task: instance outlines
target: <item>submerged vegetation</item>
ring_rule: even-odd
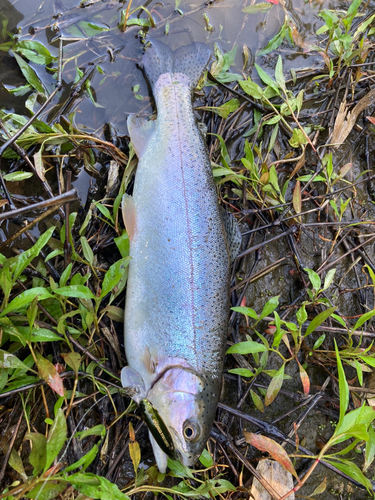
[[[320,466],[362,488],[357,498],[373,497],[375,448],[373,371],[375,366],[374,330],[375,302],[373,159],[375,92],[374,80],[375,16],[361,0],[353,0],[345,11],[322,9],[313,44],[305,40],[287,8],[276,1],[243,6],[243,16],[266,15],[276,8],[285,16],[279,31],[257,52],[257,64],[247,45],[242,48],[242,71],[238,65],[240,50],[237,44],[225,52],[215,45],[215,57],[197,90],[196,115],[205,124],[214,177],[222,205],[237,216],[243,235],[243,248],[233,268],[232,305],[223,395],[210,439],[194,471],[170,460],[168,474],[160,474],[154,464],[145,429],[135,404],[123,390],[118,376],[123,364],[122,328],[129,241],[122,222],[120,207],[123,194],[130,191],[137,160],[126,136],[117,136],[111,124],[88,127],[79,123],[80,105],[89,100],[97,112],[103,108],[92,82],[98,75],[100,86],[120,77],[110,65],[125,54],[122,46],[106,49],[110,33],[133,33],[146,45],[154,29],[168,35],[173,23],[188,15],[183,2],[176,0],[174,13],[164,19],[156,7],[134,6],[129,0],[111,25],[94,20],[73,22],[48,45],[33,38],[8,31],[8,19],[2,14],[0,51],[11,55],[24,82],[5,88],[17,106],[0,108],[1,207],[2,239],[0,246],[0,422],[0,500],[69,498],[125,499],[134,495],[161,494],[167,497],[248,497],[255,470],[255,462],[265,451],[295,477],[295,489],[324,499],[334,488],[326,477],[313,489],[308,484]],[[299,51],[319,57],[322,63],[304,71],[287,70],[280,50]],[[138,102],[140,112],[151,114],[146,88],[137,73],[128,77],[131,98]],[[83,65],[78,58],[96,51],[78,53],[74,41],[103,37],[100,54]],[[81,168],[95,181],[80,197],[86,202],[81,206],[71,180]],[[303,425],[318,410],[325,419],[324,429],[307,442]],[[208,8],[202,5],[203,28],[209,37],[215,31]],[[37,191],[33,205],[16,194],[31,191]],[[280,399],[291,402],[287,411],[277,406]],[[87,1],[76,9],[91,8]]]

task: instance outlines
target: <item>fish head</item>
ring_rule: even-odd
[[[192,466],[199,457],[206,443],[210,433],[216,410],[219,394],[220,385],[219,381],[212,382],[190,369],[174,367],[165,371],[149,391],[147,397],[158,412],[173,439],[176,456],[181,463],[186,466]],[[166,468],[166,456],[154,440],[152,440],[153,450],[160,471]]]

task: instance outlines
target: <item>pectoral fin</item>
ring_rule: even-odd
[[[127,123],[131,142],[137,155],[138,159],[141,159],[144,154],[153,135],[156,127],[156,121],[148,120],[138,117],[134,115],[128,116]]]
[[[227,212],[220,206],[220,213],[224,230],[225,232],[228,251],[230,257],[231,263],[235,260],[239,253],[241,248],[241,243],[242,237],[237,222],[235,218],[231,213]]]
[[[121,381],[122,385],[127,391],[129,395],[133,399],[139,404],[140,401],[146,397],[146,390],[144,382],[141,376],[137,371],[127,366],[122,369],[121,374]]]

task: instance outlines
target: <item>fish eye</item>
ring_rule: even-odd
[[[186,422],[184,426],[183,431],[184,436],[187,441],[193,441],[197,438],[199,434],[199,427],[191,422]]]

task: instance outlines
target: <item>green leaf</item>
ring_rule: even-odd
[[[269,300],[268,301],[263,308],[262,312],[259,318],[260,319],[262,319],[269,315],[278,307],[279,303],[279,296],[274,296],[276,297],[273,297]]]
[[[41,94],[45,95],[45,90],[43,86],[35,72],[27,62],[21,57],[16,53],[14,53],[14,57],[15,57],[22,72],[24,76],[30,85]]]
[[[304,303],[298,310],[296,314],[296,317],[299,325],[302,326],[305,322],[307,319],[307,314]]]
[[[31,452],[29,456],[29,460],[30,464],[34,467],[33,473],[34,477],[36,476],[44,469],[46,460],[46,446],[47,440],[44,435],[39,433],[34,432],[32,433],[27,433],[24,438],[32,441],[32,448]]]
[[[124,232],[118,237],[114,239],[116,245],[120,253],[122,258],[125,258],[129,256],[129,246],[130,248],[129,241],[129,237],[126,231],[122,231]]]
[[[24,307],[32,302],[35,297],[38,297],[38,301],[54,297],[48,292],[46,288],[40,287],[37,287],[26,290],[12,300],[8,306],[0,313],[0,318],[11,312]]]
[[[127,20],[126,25],[129,26],[135,25],[143,27],[151,27],[152,25],[152,24],[149,18],[132,18]]]
[[[47,244],[51,237],[56,227],[52,226],[44,233],[39,237],[35,245],[21,254],[17,257],[17,261],[15,267],[13,271],[13,281],[16,281],[22,273],[23,270],[28,266],[31,261],[39,255],[41,250]]]
[[[22,55],[32,62],[42,65],[47,65],[58,58],[52,56],[50,52],[44,45],[37,41],[33,40],[23,40],[17,42],[13,48],[14,51]]]
[[[123,276],[127,267],[129,263],[129,256],[116,262],[110,267],[105,276],[102,285],[102,289],[100,297],[102,298],[110,292],[116,287]]]
[[[83,285],[70,285],[68,286],[62,287],[55,290],[56,294],[68,297],[88,299],[96,299],[95,295],[93,294],[89,288]]]
[[[38,500],[51,500],[60,497],[61,493],[66,489],[68,485],[67,481],[66,481],[59,478],[53,481],[43,482],[36,485],[32,490],[25,494],[26,498]]]
[[[46,445],[46,463],[44,469],[45,473],[49,468],[55,459],[58,455],[65,443],[67,435],[67,426],[65,418],[63,411],[60,408],[58,411],[52,427],[50,429]]]
[[[82,466],[82,471],[85,471],[90,464],[94,461],[99,450],[98,446],[95,443],[94,446],[83,456],[77,461],[72,464],[65,469],[64,472],[69,472],[78,468]]]
[[[374,429],[372,425],[370,425],[368,429],[369,439],[366,443],[365,454],[365,459],[363,469],[364,472],[368,471],[367,470],[371,465],[374,459],[375,455],[375,433]]]
[[[77,473],[66,477],[69,482],[72,486],[83,494],[93,499],[106,500],[131,500],[128,496],[121,492],[117,486],[104,478],[91,473]]]
[[[64,360],[74,371],[77,374],[79,370],[81,362],[81,355],[77,352],[70,352],[66,354],[60,354],[62,355]]]
[[[231,162],[230,157],[227,150],[226,145],[224,140],[220,135],[212,133],[212,134],[209,135],[213,135],[218,138],[221,148],[221,156],[220,158],[223,165],[227,168],[229,168]]]
[[[324,334],[320,336],[314,344],[313,346],[313,350],[317,349],[321,346],[325,339],[326,335]]]
[[[33,174],[29,172],[19,171],[17,172],[15,172],[3,175],[4,180],[8,181],[9,182],[18,182],[29,178],[33,176]]]
[[[349,401],[349,390],[348,385],[343,367],[341,360],[336,342],[336,340],[334,339],[338,370],[339,380],[339,392],[340,412],[339,421],[335,431],[337,432],[337,428],[340,428],[341,425],[345,416],[346,411],[348,407]]]
[[[22,373],[22,377],[11,382],[9,382],[6,388],[6,391],[0,391],[3,393],[7,391],[9,391],[20,388],[25,387],[30,384],[33,384],[39,382],[39,377],[33,376],[26,376]],[[25,370],[25,367],[23,367],[23,370]],[[19,368],[21,367],[16,367]]]
[[[272,8],[274,6],[270,3],[266,2],[264,3],[259,3],[248,6],[243,9],[242,8],[242,12],[249,14],[253,14],[262,13],[266,12]]]
[[[218,115],[226,119],[229,115],[231,113],[238,109],[240,105],[240,101],[237,99],[231,99],[222,105],[218,107],[205,106],[204,109],[206,110],[210,110],[217,114]]]
[[[283,383],[284,377],[284,373],[285,365],[283,364],[272,379],[268,388],[267,391],[265,399],[265,406],[268,406],[273,402],[281,388]]]
[[[263,56],[273,51],[274,51],[280,46],[284,39],[286,35],[287,30],[287,26],[285,22],[281,27],[277,34],[270,40],[264,48],[259,51],[258,51],[257,55],[258,57]]]
[[[107,306],[103,311],[100,312],[105,312],[110,319],[117,322],[123,322],[124,318],[124,309],[121,308],[117,306],[115,306],[109,305],[111,306]]]
[[[293,129],[292,137],[289,139],[289,143],[293,148],[297,148],[307,143],[307,139],[305,135],[298,127],[297,127]]]
[[[336,314],[332,314],[332,318],[333,318],[340,324],[345,328],[347,328],[347,326],[343,318],[342,318]]]
[[[333,443],[339,443],[347,439],[352,436],[359,435],[365,440],[369,439],[365,435],[367,429],[373,421],[375,417],[375,413],[372,407],[364,406],[351,411],[343,416],[342,420],[337,425],[333,436],[331,439]]]
[[[69,263],[67,267],[66,267],[61,275],[59,282],[59,285],[60,287],[64,287],[70,277],[72,269],[72,263]]]
[[[278,86],[276,82],[260,67],[255,63],[255,66],[259,76],[263,82],[274,90],[277,94],[278,95],[280,95],[280,91]]]
[[[228,370],[228,372],[233,374],[245,377],[253,377],[254,375],[255,374],[251,372],[251,370],[243,368],[234,368],[236,369],[232,369]]]
[[[277,123],[281,120],[281,116],[280,115],[276,115],[274,116],[268,120],[267,119],[264,123],[263,121],[263,125],[272,125]]]
[[[258,320],[258,316],[254,310],[250,308],[246,307],[232,307],[231,310],[245,315],[252,318],[256,320]]]
[[[352,1],[349,6],[348,10],[346,14],[346,17],[350,17],[352,16],[354,17],[357,13],[359,7],[362,2],[362,0],[352,0]]]
[[[372,497],[372,484],[370,480],[366,478],[362,472],[355,463],[347,461],[347,463],[343,463],[331,460],[325,458],[325,461],[333,465],[353,479],[363,485],[367,490]]]
[[[22,479],[25,481],[27,480],[27,476],[25,472],[22,460],[18,453],[17,453],[15,449],[12,449],[8,460],[8,464],[17,472],[21,475]]]
[[[169,468],[177,477],[194,479],[194,477],[192,471],[187,467],[181,464],[180,462],[172,460],[173,459],[168,458],[168,466]]]
[[[60,341],[61,337],[52,331],[44,328],[39,328],[41,329],[33,329],[31,335],[28,339],[32,342],[43,342]]]
[[[358,320],[353,328],[353,330],[357,330],[358,329],[367,321],[372,318],[375,314],[375,309],[374,309],[362,315]]]
[[[206,448],[204,448],[199,459],[203,466],[207,468],[212,467],[213,463],[213,460],[211,455]]]
[[[110,212],[107,207],[103,205],[100,203],[96,203],[96,205],[95,205],[102,214],[107,218],[114,224],[114,221],[112,216]]]
[[[79,431],[75,433],[75,437],[79,438],[80,440],[84,439],[89,436],[99,436],[102,438],[104,438],[106,434],[106,429],[104,425],[103,424],[99,424],[89,429],[87,429],[83,431]]]
[[[94,255],[92,250],[86,238],[87,237],[81,236],[80,240],[81,242],[83,254],[85,258],[89,263],[92,267],[94,260]]]
[[[316,316],[310,323],[306,331],[305,336],[306,337],[309,335],[319,326],[329,317],[330,317],[332,313],[336,310],[336,306],[335,306],[325,310],[321,313]]]
[[[253,402],[255,406],[259,411],[264,412],[264,405],[261,399],[257,393],[252,390],[250,390],[251,395]]]
[[[222,494],[227,492],[230,491],[237,491],[237,488],[229,481],[224,479],[218,478],[220,479],[214,479],[207,481],[212,484],[212,488],[210,491],[210,497],[217,496],[218,494]],[[203,485],[200,486],[204,486],[204,483]]]
[[[282,60],[281,55],[279,55],[275,70],[275,79],[280,88],[286,93],[286,88],[285,79],[283,73]]]
[[[256,99],[261,99],[263,95],[263,91],[261,87],[259,86],[249,78],[247,80],[243,80],[239,81],[239,84],[244,91],[246,93],[252,97]]]
[[[236,344],[232,346],[227,350],[226,354],[231,354],[235,353],[242,354],[247,354],[267,351],[267,349],[265,345],[256,342],[250,341],[244,341],[246,342],[241,342]]]
[[[324,290],[328,289],[332,282],[336,271],[336,268],[332,269],[330,269],[327,274],[324,281],[323,290]]]

